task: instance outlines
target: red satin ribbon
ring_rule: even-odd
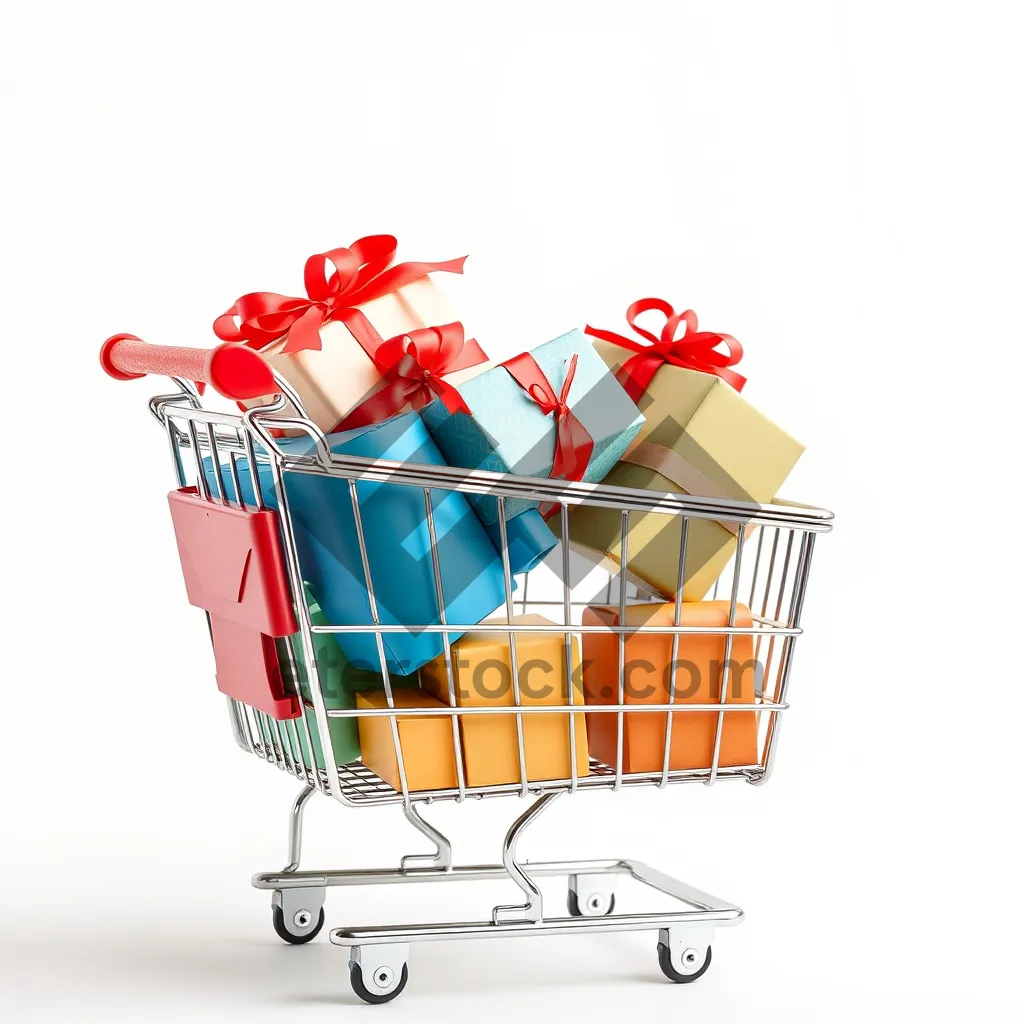
[[[440,399],[450,413],[461,412],[471,415],[471,410],[457,390],[442,378],[447,374],[485,362],[487,357],[475,339],[465,339],[462,323],[455,322],[444,326],[418,329],[383,342],[375,349],[374,362],[383,379],[383,386],[374,392],[344,418],[336,429],[344,430],[379,422],[397,413],[408,404],[415,409],[422,408],[436,397]]]
[[[677,314],[669,303],[659,298],[644,298],[632,303],[626,311],[626,318],[633,331],[650,343],[646,344],[619,334],[586,326],[584,333],[613,343],[634,353],[615,375],[634,402],[638,401],[659,368],[666,363],[719,376],[738,391],[742,390],[747,378],[729,368],[741,362],[743,350],[739,342],[730,335],[697,330],[697,316],[691,309]],[[641,313],[656,309],[667,318],[659,337],[636,325],[635,320]],[[684,334],[676,339],[676,331],[681,322],[684,326]],[[728,353],[717,351],[718,344],[725,344]]]
[[[577,481],[583,478],[594,448],[593,438],[568,405],[568,397],[577,367],[578,355],[574,354],[569,362],[560,393],[556,394],[544,372],[530,353],[523,353],[501,364],[545,414],[553,415],[556,426],[556,440],[551,477]]]
[[[222,340],[242,342],[259,350],[287,334],[283,352],[290,353],[321,347],[319,332],[322,325],[333,320],[343,321],[372,359],[381,340],[364,315],[354,307],[402,287],[433,272],[462,273],[465,257],[440,263],[407,262],[392,266],[398,242],[392,235],[375,235],[358,239],[348,248],[339,248],[311,256],[306,262],[303,275],[308,298],[295,298],[269,292],[254,292],[241,296],[232,307],[214,321],[213,332]],[[328,273],[327,263],[334,268]]]

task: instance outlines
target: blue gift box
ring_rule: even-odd
[[[512,574],[526,573],[534,569],[559,542],[536,509],[529,509],[506,521],[506,540],[508,548],[510,569]],[[500,524],[496,521],[485,526],[487,533],[497,551],[501,553],[501,539]]]
[[[551,476],[556,440],[556,422],[523,389],[503,366],[495,366],[459,385],[457,389],[473,413],[450,413],[439,399],[420,412],[431,435],[449,465],[539,477]],[[529,351],[557,394],[561,391],[571,357],[577,356],[577,364],[567,403],[593,439],[594,447],[583,480],[596,483],[609,473],[641,428],[645,418],[595,350],[577,329]],[[498,518],[497,499],[490,495],[467,495],[484,524],[495,524]],[[505,498],[505,510],[508,520],[537,505],[525,498]]]
[[[440,621],[424,494],[421,487],[359,480],[356,488],[379,621],[385,625],[439,625]],[[347,479],[285,471],[284,478],[301,572],[331,625],[373,625],[372,617]],[[438,488],[430,491],[447,623],[470,624],[483,619],[506,601],[502,558],[462,494]],[[327,436],[333,453],[432,465],[446,464],[417,413],[410,412],[373,425]],[[382,634],[388,671],[408,675],[443,651],[441,633],[408,631]],[[359,668],[381,671],[374,633],[333,634],[349,662]],[[266,506],[277,508],[277,496],[269,464],[259,463],[260,484]],[[246,458],[236,462],[244,502],[255,502]],[[301,456],[312,449],[311,438],[279,439],[281,450]],[[519,558],[536,558],[536,543],[527,536],[519,550]],[[214,493],[219,493],[209,458],[204,465]],[[224,484],[226,496],[235,499],[230,475],[225,467]]]

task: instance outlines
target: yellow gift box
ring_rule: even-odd
[[[448,705],[437,700],[417,688],[395,688],[393,692],[396,725],[408,791],[417,791],[454,788],[458,785],[451,715],[446,712]],[[402,787],[399,765],[390,716],[358,716],[358,729],[363,764],[399,792]],[[368,691],[356,695],[356,708],[382,710],[389,707],[385,691]],[[401,710],[434,708],[438,714],[402,715]]]
[[[646,420],[632,446],[603,482],[611,485],[760,503],[771,502],[805,448],[745,400],[738,391],[718,375],[664,362],[656,369],[638,400]],[[682,518],[661,513],[631,513],[627,538],[628,572],[668,596],[674,595],[677,585]],[[738,530],[711,520],[689,519],[683,593],[685,600],[700,600],[707,594],[736,551]],[[582,505],[574,507],[569,514],[569,536],[574,545],[598,558],[608,556],[615,564],[621,564],[621,517],[619,511]],[[617,374],[632,356],[630,351],[609,340],[594,340],[594,349]]]
[[[515,706],[508,633],[475,631],[467,633],[450,647],[456,705],[462,707]],[[516,721],[514,715],[473,714],[460,716],[467,786],[474,787],[521,782]],[[531,782],[571,777],[569,718],[573,718],[577,777],[589,774],[587,735],[584,714],[523,714],[523,737],[527,776]],[[522,706],[569,705],[565,635],[555,632],[515,633],[517,674]],[[423,689],[441,702],[450,702],[448,679],[443,654],[419,670]],[[571,649],[573,704],[584,707],[579,650],[574,637]],[[523,615],[513,618],[517,625],[552,625],[550,621],[539,615]]]
[[[275,372],[293,386],[309,418],[328,434],[381,383],[381,373],[345,323],[348,310],[358,310],[382,341],[424,328],[452,324],[460,319],[428,273],[434,271],[461,273],[463,259],[437,264],[408,263],[390,266],[397,243],[393,236],[372,236],[358,240],[350,247],[311,257],[305,272],[309,299],[284,297],[273,293],[253,293],[243,297],[214,323],[214,331],[225,340],[242,341],[259,350]],[[319,329],[319,347],[296,349],[288,344],[296,329],[307,330],[310,323]],[[271,395],[244,403],[247,408],[269,404]],[[460,383],[466,370],[444,375],[452,384]],[[279,415],[294,416],[298,414],[289,403]]]

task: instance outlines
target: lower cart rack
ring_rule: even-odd
[[[407,807],[406,816],[437,847],[434,855],[407,855],[397,869],[311,871],[298,869],[304,804],[314,790],[303,789],[292,808],[289,847],[292,860],[282,872],[257,874],[252,880],[256,889],[271,890],[274,928],[287,942],[302,944],[314,939],[323,927],[327,887],[425,883],[515,880],[527,897],[524,905],[496,905],[489,920],[335,928],[330,931],[330,942],[349,949],[349,971],[353,992],[368,1003],[385,1003],[397,997],[408,984],[410,945],[427,941],[584,934],[602,931],[658,931],[657,954],[661,971],[674,983],[697,981],[710,967],[715,928],[740,924],[744,911],[636,860],[517,861],[515,848],[523,831],[559,794],[542,795],[510,828],[503,846],[503,863],[491,865],[453,865],[450,842],[420,816],[417,803]],[[616,913],[616,881],[621,875],[679,901],[684,907],[674,911],[634,914]],[[536,878],[567,877],[567,916],[547,916]]]

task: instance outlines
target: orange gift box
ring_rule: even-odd
[[[454,788],[458,786],[451,719],[445,705],[418,688],[392,690],[396,709],[421,708],[437,708],[441,715],[397,715],[397,726],[409,792],[414,791]],[[359,738],[364,765],[397,790],[402,789],[390,716],[358,717]],[[369,691],[355,695],[357,708],[370,709],[388,708],[387,697],[385,691]]]
[[[625,704],[719,703],[727,637],[725,635],[679,634],[674,701],[669,699],[673,637],[669,634],[628,633],[625,642]],[[711,768],[719,713],[710,712],[673,712],[669,770]],[[623,713],[623,773],[660,772],[663,767],[667,712]],[[587,704],[618,704],[618,635],[612,632],[583,633],[583,685]],[[758,764],[756,711],[732,711],[724,715],[719,762],[720,767]],[[726,703],[754,703],[756,676],[752,635],[733,635]],[[614,768],[616,761],[618,714],[611,712],[587,715],[587,728],[591,754]],[[682,603],[680,625],[688,627],[723,627],[728,625],[729,601]],[[637,604],[626,608],[626,625],[673,626],[675,604]],[[619,607],[593,605],[583,611],[583,625],[619,625]],[[734,626],[752,627],[751,611],[737,604]]]
[[[460,706],[514,706],[509,635],[501,632],[468,632],[450,647],[456,704]],[[516,720],[513,715],[460,715],[467,786],[474,787],[521,782]],[[528,781],[539,781],[571,777],[569,720],[572,716],[575,736],[577,777],[590,773],[585,715],[551,714],[522,715],[524,750]],[[569,704],[564,633],[515,633],[517,672],[522,706]],[[422,687],[447,704],[450,692],[443,654],[419,670]],[[583,707],[578,646],[573,637],[571,652],[575,704]],[[550,620],[538,615],[516,615],[514,623],[551,625]]]

